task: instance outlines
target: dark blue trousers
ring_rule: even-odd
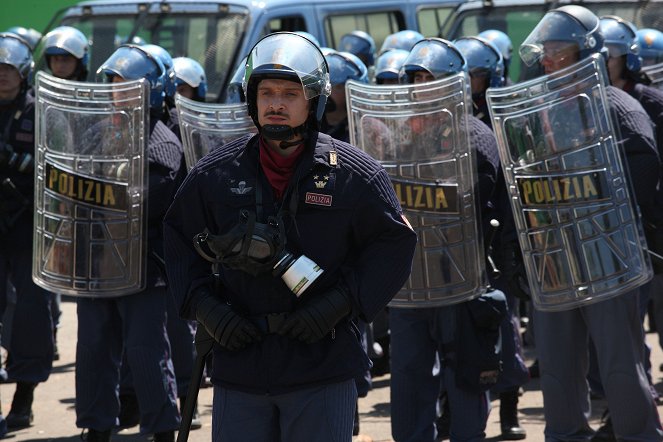
[[[304,389],[282,395],[265,395],[245,393],[218,386],[214,387],[212,430],[212,442],[352,442],[352,432],[357,395],[355,381],[351,380]]]
[[[17,223],[11,231],[0,238],[0,265],[5,275],[0,282],[2,286],[0,304],[3,313],[7,312],[9,317],[3,328],[3,341],[7,347],[9,356],[7,366],[7,371],[10,379],[15,381],[37,383],[46,381],[51,373],[54,349],[52,317],[50,307],[51,293],[36,285],[32,279],[32,223],[30,217]],[[13,291],[7,289],[7,278],[15,290],[15,297]]]
[[[80,428],[90,428],[101,431],[111,429],[116,425],[119,411],[119,373],[123,348],[131,371],[141,414],[140,433],[154,433],[178,429],[180,419],[177,403],[177,394],[168,338],[165,330],[167,291],[165,287],[147,288],[140,293],[114,298],[99,299],[79,298],[77,311],[78,321],[78,333],[76,375],[76,425]]]
[[[485,437],[485,430],[490,407],[486,393],[471,393],[456,387],[455,370],[444,361],[444,345],[453,343],[456,330],[456,306],[430,308],[389,308],[391,337],[391,416],[392,436],[396,442],[432,442],[436,440],[435,424],[438,400],[441,391],[445,390],[451,411],[450,441],[482,441]]]

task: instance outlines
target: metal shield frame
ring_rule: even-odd
[[[556,73],[509,87],[488,90],[487,95],[491,116],[497,137],[500,155],[535,307],[547,311],[567,310],[613,297],[629,291],[647,282],[652,274],[639,215],[632,200],[630,184],[621,157],[620,138],[611,119],[606,95],[607,75],[603,59],[597,54]]]
[[[35,200],[32,277],[35,283],[50,291],[83,297],[111,297],[132,294],[145,288],[147,222],[146,195],[148,183],[148,165],[146,155],[148,128],[148,108],[149,86],[144,80],[107,84],[66,81],[39,71],[36,77],[36,141]]]
[[[224,144],[248,133],[256,133],[257,129],[249,115],[247,107],[245,103],[231,104],[203,103],[188,99],[178,94],[175,99],[186,162],[189,171],[201,158],[212,150]]]
[[[462,73],[438,81],[413,85],[369,85],[351,81],[346,84],[346,90],[351,142],[380,161],[387,171],[405,214],[419,238],[411,274],[406,284],[391,302],[389,306],[410,308],[445,306],[465,301],[481,295],[487,289],[483,244],[480,225],[480,214],[475,205],[475,155],[470,147],[468,120],[471,110],[468,77]]]

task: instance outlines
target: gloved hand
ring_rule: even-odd
[[[277,332],[280,335],[289,337],[307,343],[314,343],[322,339],[340,320],[351,312],[351,304],[347,295],[341,289],[333,289],[325,293],[317,295],[313,295],[310,299],[304,302],[293,312],[286,318]]]
[[[262,338],[260,331],[250,321],[234,312],[231,306],[214,296],[208,295],[199,304],[196,311],[196,318],[205,328],[208,333],[223,347],[228,350],[238,350],[243,348],[252,343],[260,341]]]

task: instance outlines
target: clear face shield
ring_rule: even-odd
[[[576,51],[595,47],[597,43],[596,39],[581,24],[565,13],[555,11],[547,13],[522,44],[519,51],[522,60],[528,66],[533,66],[538,63],[541,63],[544,57],[550,57],[567,56],[566,52],[570,51],[569,47],[575,47]],[[556,43],[553,45],[549,43]]]
[[[88,41],[82,33],[74,28],[63,27],[59,27],[48,33],[44,39],[44,45],[48,54],[48,48],[54,48],[63,49],[75,57],[80,60],[86,55],[88,47]]]
[[[309,100],[321,95],[329,96],[331,88],[326,62],[321,52],[310,41],[295,34],[285,33],[278,33],[266,37],[255,46],[248,58],[244,83],[245,92],[247,87],[246,82],[255,69],[284,70],[288,69],[296,74],[304,89],[305,98]],[[316,49],[311,51],[312,47]]]
[[[26,79],[32,64],[32,57],[29,47],[18,38],[5,35],[0,37],[0,64],[5,64],[10,65],[17,69],[22,79]]]

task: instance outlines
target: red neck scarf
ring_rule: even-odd
[[[304,145],[302,142],[293,153],[288,156],[282,156],[272,150],[261,136],[259,140],[260,153],[259,157],[261,167],[274,192],[276,199],[280,200],[283,196],[291,178],[294,173],[296,164],[304,149]]]

